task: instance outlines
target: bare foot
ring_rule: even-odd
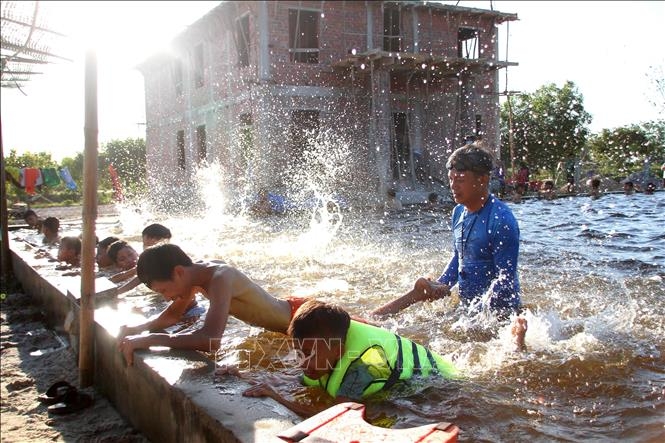
[[[511,330],[514,340],[515,347],[515,351],[521,352],[526,351],[525,336],[526,332],[528,328],[528,324],[526,319],[519,317],[518,316],[513,323]]]

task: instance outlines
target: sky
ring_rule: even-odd
[[[51,27],[69,36],[64,51],[73,61],[50,65],[22,88],[25,95],[17,90],[3,88],[1,102],[3,146],[6,156],[12,148],[19,152],[50,152],[56,161],[84,150],[84,64],[86,48],[96,49],[98,64],[98,113],[100,146],[111,140],[145,136],[145,105],[142,75],[134,67],[152,54],[166,50],[174,37],[219,3],[206,1],[118,2],[54,2],[40,2],[40,13],[45,15]],[[508,60],[520,64],[507,70],[507,90],[529,93],[550,82],[560,87],[568,80],[573,81],[584,98],[585,109],[594,117],[590,126],[591,132],[657,119],[665,118],[651,102],[658,95],[652,79],[662,78],[665,67],[665,1],[625,2],[617,1],[587,2],[498,1],[443,1],[448,4],[517,13],[519,20],[500,25],[500,60],[506,60],[506,37],[508,41]],[[500,70],[500,91],[506,90],[506,70]]]

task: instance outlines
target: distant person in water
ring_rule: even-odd
[[[47,217],[42,224],[42,233],[44,236],[44,244],[56,244],[59,240],[59,233],[60,221],[55,217]]]
[[[426,208],[431,210],[436,209],[439,203],[439,197],[437,193],[435,192],[431,192],[428,196],[426,206]]]
[[[592,199],[598,199],[602,194],[601,190],[600,189],[601,182],[600,178],[596,177],[595,177],[591,179],[590,185],[590,190],[589,194]]]
[[[42,226],[42,220],[40,220],[38,216],[34,210],[28,209],[23,216],[24,220],[30,229],[34,229],[41,230]]]
[[[530,171],[526,163],[522,162],[520,164],[520,168],[517,173],[515,180],[518,184],[524,184],[527,189],[528,187],[530,175]]]
[[[526,185],[523,183],[516,183],[514,187],[513,191],[510,197],[510,201],[514,203],[521,203],[526,190]]]
[[[146,349],[152,346],[167,346],[172,348],[196,350],[209,352],[218,350],[229,315],[249,324],[285,334],[294,313],[307,299],[294,297],[287,299],[275,298],[239,270],[222,262],[195,262],[177,246],[169,243],[161,243],[145,249],[138,259],[137,274],[140,281],[172,303],[156,317],[141,325],[121,327],[119,338],[119,349],[131,366],[133,359],[133,350]],[[168,334],[158,332],[179,322],[183,314],[195,304],[195,294],[199,290],[210,302],[204,325],[196,331],[179,334]],[[144,331],[151,331],[146,335],[136,335]]]
[[[330,401],[336,403],[360,401],[386,391],[396,384],[403,384],[416,375],[421,378],[440,376],[447,378],[457,378],[458,372],[452,363],[434,352],[391,331],[352,320],[347,312],[340,307],[309,299],[295,313],[288,327],[288,334],[292,339],[297,353],[303,357],[300,362],[304,375],[303,382],[328,394]],[[309,417],[330,406],[306,404],[285,398],[267,383],[261,383],[246,390],[243,395],[249,397],[269,397],[303,417]]]
[[[656,188],[655,184],[650,182],[647,185],[645,188],[644,193],[648,195],[654,194]]]
[[[554,188],[554,181],[550,179],[545,180],[541,189],[538,194],[540,198],[547,200],[552,200],[557,198],[557,194]]]
[[[78,237],[70,236],[66,236],[61,239],[57,257],[58,261],[67,263],[69,265],[78,267],[80,266],[81,246],[81,239]]]
[[[108,255],[108,247],[113,243],[120,240],[118,237],[110,236],[98,242],[97,246],[96,257],[96,261],[99,270],[106,268],[112,267],[114,263],[112,259]]]
[[[134,268],[138,259],[138,254],[134,248],[130,244],[123,240],[118,240],[110,245],[107,250],[107,254],[112,261],[115,267],[122,271],[127,271]]]
[[[402,210],[403,206],[401,201],[397,195],[395,189],[391,188],[387,191],[387,199],[385,203],[385,208],[389,210]]]
[[[276,214],[282,214],[286,212],[286,201],[284,197],[278,194],[271,193],[263,187],[258,193],[255,201],[250,205],[249,209],[250,213],[256,216],[266,216]]]
[[[169,242],[172,236],[171,232],[168,228],[163,225],[157,223],[153,223],[145,227],[142,233],[142,237],[143,249],[154,245],[159,242],[165,241]]]
[[[163,225],[155,223],[147,226],[142,232],[142,237],[143,251],[147,248],[163,242],[169,242],[172,236],[171,231]],[[117,295],[127,292],[139,286],[141,282],[136,275],[136,268],[135,266],[119,274],[114,275],[110,280],[115,282],[127,280],[128,278],[132,278],[117,288]]]
[[[635,187],[632,181],[626,181],[623,186],[624,194],[626,195],[630,195],[634,194],[635,190]]]
[[[482,297],[488,290],[492,291],[488,306],[502,318],[521,311],[520,288],[517,270],[518,262],[520,233],[518,223],[509,207],[489,192],[488,188],[494,157],[486,150],[474,143],[458,149],[448,159],[447,166],[451,190],[457,206],[453,210],[452,218],[453,238],[453,255],[440,277],[435,281],[422,277],[417,280],[412,290],[400,297],[374,310],[373,315],[383,315],[395,313],[417,302],[436,300],[450,295],[450,289],[457,283],[462,304],[473,309],[478,309]],[[517,327],[527,329],[526,320],[518,319]]]

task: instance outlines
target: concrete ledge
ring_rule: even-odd
[[[152,441],[167,442],[220,442],[274,442],[281,441],[276,435],[301,421],[299,417],[270,399],[243,398],[241,392],[248,387],[247,383],[232,377],[216,380],[214,374],[215,364],[203,354],[195,351],[178,351],[165,348],[135,352],[134,366],[128,367],[117,347],[116,333],[119,326],[129,319],[117,310],[117,301],[101,296],[96,307],[95,334],[95,384],[98,390],[112,402],[120,414]],[[79,307],[77,286],[81,284],[78,276],[58,276],[53,262],[35,256],[36,250],[23,241],[10,240],[14,275],[21,283],[25,292],[34,296],[45,312],[50,327],[65,330],[70,333],[70,345],[78,353],[78,331]],[[98,279],[102,290],[108,293],[108,288],[103,280]]]
[[[10,241],[13,274],[21,284],[25,292],[30,294],[41,306],[46,315],[46,322],[49,327],[58,330],[63,330],[66,320],[74,314],[77,319],[79,306],[76,300],[68,296],[65,287],[81,280],[76,277],[61,277],[48,280],[39,275],[39,268],[53,268],[54,264],[49,262],[45,259],[38,259],[34,258],[35,251],[27,243],[16,243]],[[22,251],[15,246],[23,247]]]

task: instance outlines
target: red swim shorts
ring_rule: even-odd
[[[310,298],[290,296],[292,297],[287,297],[286,299],[290,305],[291,309],[291,319],[293,318],[298,308],[307,301],[310,300],[308,299]]]

